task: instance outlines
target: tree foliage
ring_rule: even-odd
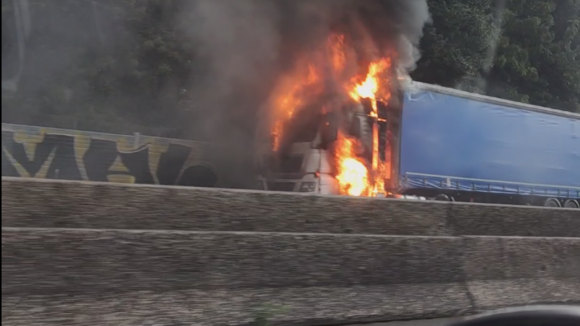
[[[204,64],[199,58],[199,51],[178,26],[178,18],[188,0],[25,0],[2,0],[2,41],[3,121],[50,124],[63,127],[119,132],[119,128],[178,137],[179,133],[167,133],[182,128],[188,105],[186,93],[193,80],[203,72]],[[427,26],[421,44],[422,57],[412,77],[417,80],[486,93],[491,95],[580,113],[580,0],[506,0],[504,10],[498,10],[498,0],[428,0],[434,23]],[[18,78],[18,91],[5,92],[5,81],[13,80]],[[18,16],[17,6],[27,4],[30,17]],[[25,54],[20,53],[18,37],[19,31],[26,39]],[[500,34],[494,33],[494,20],[502,16]]]
[[[522,0],[508,2],[506,17],[497,57],[494,68],[490,77],[492,81],[497,82],[503,89],[507,89],[514,99],[570,111],[580,112],[579,100],[580,96],[580,47],[578,30],[580,22],[580,1],[570,0],[558,1]],[[503,96],[498,87],[495,92]]]
[[[421,43],[422,57],[418,63],[418,68],[413,74],[414,79],[429,83],[433,83],[450,87],[455,87],[463,83],[473,84],[480,74],[481,70],[485,68],[486,51],[492,44],[492,16],[490,11],[492,0],[471,1],[453,0],[429,1],[429,6],[432,17],[433,24],[426,26]]]
[[[416,79],[453,87],[461,87],[495,96],[573,112],[580,112],[580,32],[580,0],[505,0],[505,9],[497,6],[504,1],[481,1],[433,0],[429,2],[434,24],[426,28],[422,44],[423,56],[414,75]],[[502,16],[500,33],[496,36],[494,32],[494,17]],[[482,83],[484,89],[477,89]]]
[[[17,92],[8,97],[3,96],[3,106],[8,103],[7,110],[3,110],[3,119],[10,114],[12,119],[33,116],[52,117],[51,122],[66,121],[84,122],[85,126],[98,125],[97,129],[119,132],[118,128],[138,130],[145,125],[156,126],[171,125],[178,113],[170,111],[178,106],[182,89],[192,72],[192,51],[170,19],[179,11],[179,1],[167,0],[107,0],[97,1],[75,0],[27,0],[31,24],[26,40],[25,61]],[[6,77],[4,73],[10,67],[18,66],[18,47],[17,34],[7,35],[3,35],[3,81]],[[14,5],[18,1],[2,0],[2,24],[15,30]]]

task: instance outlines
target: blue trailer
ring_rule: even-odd
[[[460,201],[540,205],[555,207],[578,208],[580,200],[580,114],[539,107],[421,83],[413,83],[404,94],[402,115],[399,134],[398,173],[401,193]]]

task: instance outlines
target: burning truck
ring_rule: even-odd
[[[580,208],[580,157],[576,151],[580,146],[580,115],[416,82],[407,82],[396,66],[396,52],[382,56],[357,56],[349,45],[350,40],[344,35],[334,33],[322,47],[298,60],[294,69],[280,80],[265,108],[265,114],[257,135],[258,188],[266,190],[359,196],[389,196],[418,199],[430,198],[442,200],[533,205],[574,208]]]
[[[392,82],[396,72],[393,68],[391,56],[364,61],[354,69],[348,66],[348,49],[345,35],[333,34],[325,45],[310,56],[299,59],[297,69],[281,80],[266,108],[266,118],[259,131],[257,160],[260,171],[259,187],[271,190],[309,192],[358,196],[371,196],[385,193],[385,189],[391,188],[391,149],[389,131],[394,125],[389,123],[390,117],[398,113],[390,94],[398,85]]]

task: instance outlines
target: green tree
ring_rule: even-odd
[[[493,24],[492,26],[491,0],[468,1],[456,0],[432,0],[428,2],[433,21],[433,24],[426,26],[421,44],[422,57],[418,63],[417,69],[412,74],[413,78],[424,82],[437,84],[450,87],[455,87],[461,84],[475,85],[476,81],[485,65],[486,59],[486,51],[491,45]]]
[[[486,1],[430,0],[429,4],[433,19],[433,24],[426,27],[424,36],[421,42],[422,58],[418,63],[418,67],[412,76],[421,81],[486,93],[490,95],[579,113],[580,87],[580,0],[505,0],[505,8],[498,7],[503,1]],[[494,17],[502,16],[499,38],[494,32]]]
[[[176,105],[180,101],[182,89],[191,74],[193,49],[175,29],[174,18],[181,8],[182,0],[118,0],[94,1],[72,0],[29,0],[31,30],[26,42],[26,60],[18,93],[8,98],[3,97],[3,105],[7,110],[3,116],[41,115],[41,119],[52,116],[60,122],[70,120],[86,123],[75,127],[83,129],[95,129],[114,132],[144,130],[138,126],[170,126]],[[12,0],[2,0],[3,23],[13,15]],[[3,35],[3,56],[16,48],[15,42]]]
[[[580,24],[580,1],[574,0],[553,1],[547,0],[510,0],[506,9],[505,20],[494,66],[489,81],[489,92],[493,95],[569,111],[579,112],[580,86],[580,52],[578,31]]]

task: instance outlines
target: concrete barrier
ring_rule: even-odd
[[[473,301],[474,307],[478,310],[485,310],[510,306],[543,303],[580,303],[580,238],[503,237],[494,237],[480,236],[478,237],[464,237],[463,248],[463,267],[469,294]]]
[[[185,230],[212,231],[299,232],[438,236],[463,235],[544,236],[567,237],[580,237],[580,214],[579,210],[529,207],[468,204],[312,195],[305,194],[155,186],[25,179],[21,178],[2,178],[2,225],[14,227],[51,227],[74,228]]]
[[[253,321],[259,308],[269,305],[286,307],[286,311],[272,318],[287,325],[304,325],[431,318],[463,315],[483,309],[522,304],[561,302],[580,303],[580,238],[449,237],[231,232],[4,228],[2,232],[2,299],[3,321],[6,325],[240,325]]]
[[[532,303],[580,303],[580,217],[577,210],[410,201],[245,191],[2,178],[2,320],[7,325],[240,325],[251,322],[262,308],[272,305],[288,309],[272,318],[286,325],[309,325],[434,318],[463,315],[485,309]]]

